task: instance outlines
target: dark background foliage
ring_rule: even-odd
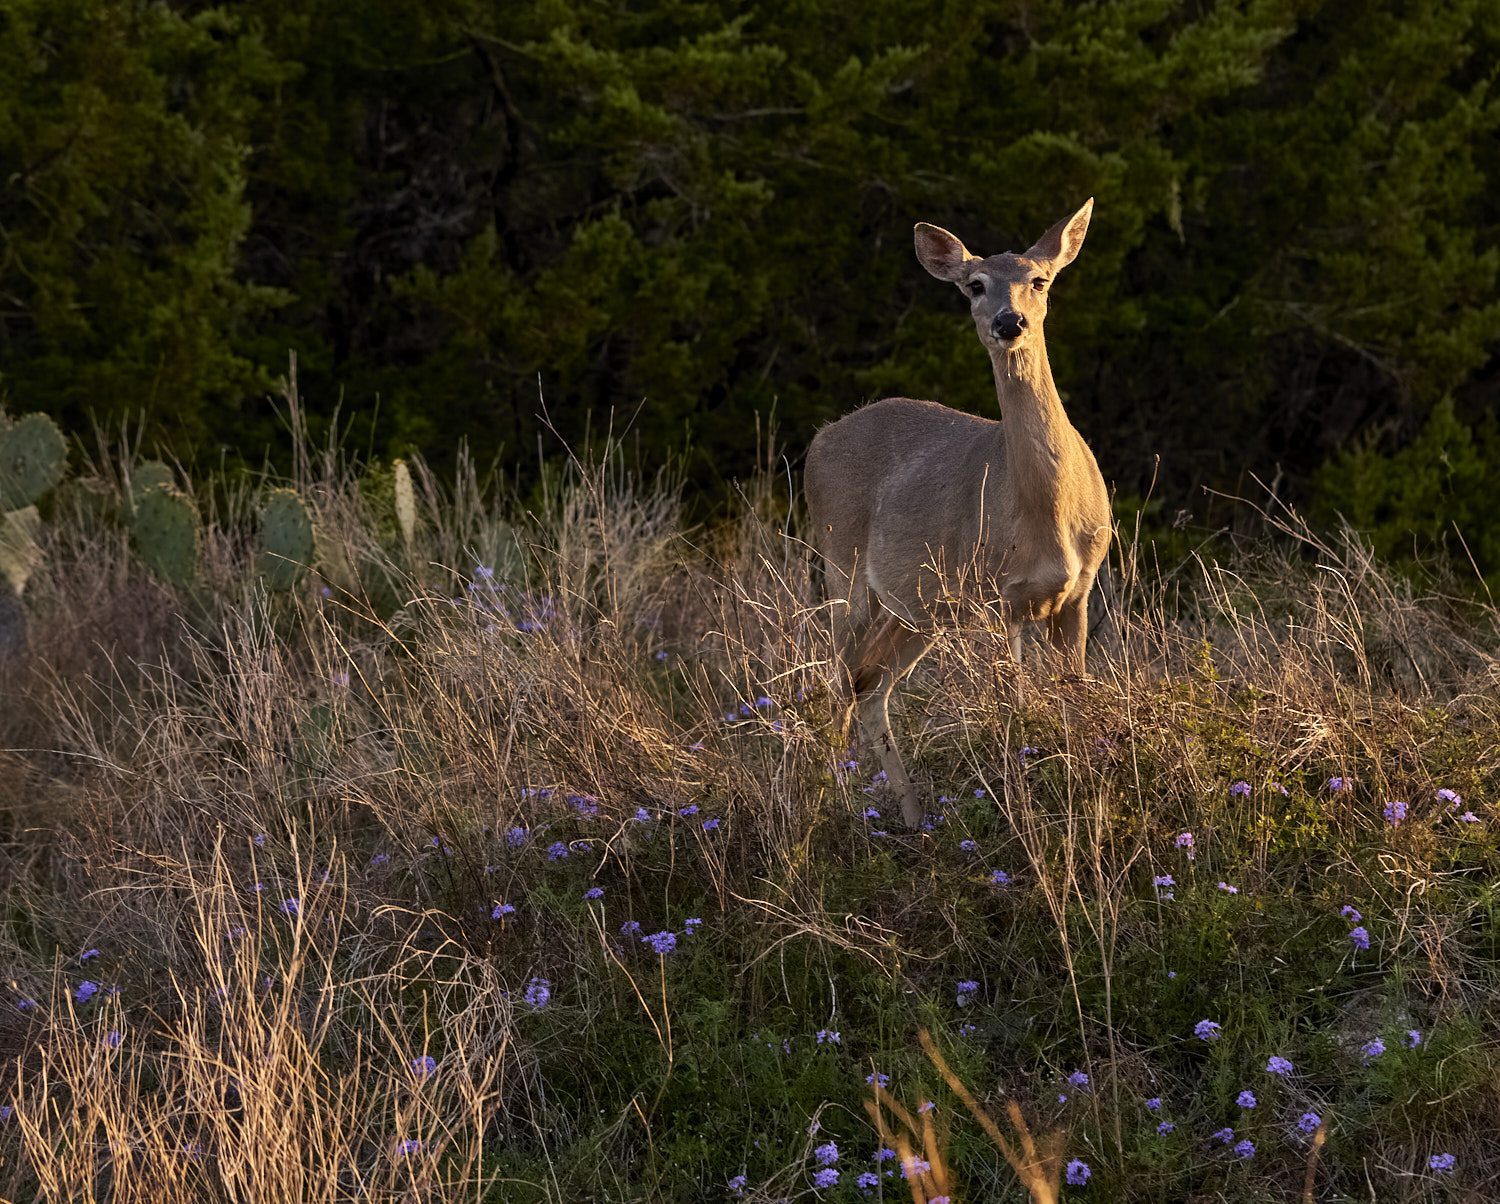
[[[628,429],[647,462],[685,453],[690,480],[713,486],[750,466],[758,416],[773,411],[793,456],[819,424],[875,396],[901,392],[993,414],[992,382],[962,305],[915,264],[909,231],[916,219],[947,225],[980,254],[1021,247],[1090,194],[1098,200],[1087,248],[1058,286],[1048,343],[1069,410],[1124,496],[1155,488],[1171,504],[1200,504],[1202,486],[1235,491],[1255,472],[1294,497],[1350,514],[1395,554],[1442,542],[1459,516],[1488,573],[1500,569],[1500,524],[1473,493],[1500,485],[1492,407],[1500,326],[1495,74],[1500,58],[1500,8],[1490,0],[1262,0],[1080,4],[1065,0],[744,0],[440,2],[0,0],[0,396],[11,410],[42,408],[80,432],[92,415],[110,426],[145,415],[147,434],[190,462],[259,461],[284,438],[269,395],[292,349],[315,421],[339,412],[355,438],[381,455],[415,445],[440,462],[466,438],[481,458],[525,474],[557,434],[573,442],[609,427]]]

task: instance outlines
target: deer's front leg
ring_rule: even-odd
[[[1064,602],[1047,621],[1048,639],[1061,658],[1063,670],[1081,676],[1085,675],[1085,658],[1087,634],[1087,616],[1089,589],[1082,589]]]

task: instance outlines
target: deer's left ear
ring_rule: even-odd
[[[1054,271],[1063,268],[1073,261],[1082,245],[1089,225],[1093,206],[1093,198],[1089,198],[1077,212],[1053,225],[1026,253],[1026,258],[1050,261]]]

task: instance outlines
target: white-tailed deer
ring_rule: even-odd
[[[960,594],[972,591],[1001,605],[1013,656],[1019,668],[1023,624],[1045,622],[1048,640],[1070,672],[1084,673],[1088,597],[1110,541],[1111,513],[1107,491],[1093,454],[1065,414],[1049,368],[1043,330],[1052,279],[1078,255],[1092,212],[1092,198],[1073,215],[1057,223],[1023,254],[973,256],[953,234],[922,222],[915,227],[916,257],[931,275],[957,285],[968,297],[979,338],[991,357],[1003,423],[974,416],[928,401],[892,397],[869,404],[817,432],[806,457],[805,487],[811,522],[825,565],[825,589],[836,606],[837,650],[848,679],[849,705],[901,799],[904,821],[915,828],[923,813],[890,731],[889,702],[892,691],[932,646],[935,630]]]

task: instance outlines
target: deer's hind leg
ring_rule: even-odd
[[[924,813],[896,743],[889,718],[889,701],[895,687],[931,648],[934,638],[931,632],[917,629],[888,612],[875,621],[861,641],[852,664],[853,707],[857,708],[861,730],[866,739],[873,743],[888,781],[899,793],[904,824],[912,828],[920,827]]]

